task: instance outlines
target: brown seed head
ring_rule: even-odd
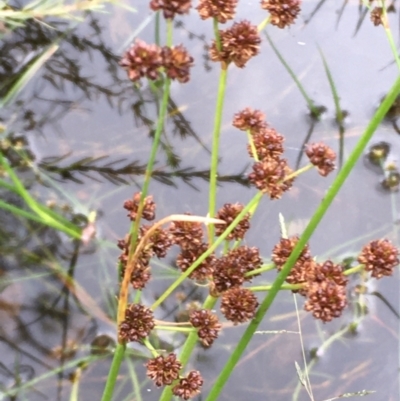
[[[258,248],[254,247],[242,246],[232,250],[221,258],[217,260],[213,275],[213,284],[212,293],[217,296],[230,288],[241,286],[245,281],[251,281],[253,276],[245,277],[245,274],[260,267],[262,262],[260,257]]]
[[[141,193],[137,191],[134,195],[132,200],[128,200],[124,202],[123,207],[129,211],[128,217],[130,217],[131,221],[135,220],[137,215],[138,210],[140,201]],[[147,196],[144,200],[144,206],[142,214],[142,218],[149,221],[154,220],[155,216],[155,208],[156,206],[152,196]]]
[[[163,12],[164,18],[169,19],[173,19],[177,13],[181,15],[188,13],[191,7],[191,0],[151,0],[150,4],[150,8],[154,11],[162,10]]]
[[[315,263],[314,268],[308,271],[307,276],[307,281],[312,282],[318,282],[320,283],[324,281],[329,280],[340,286],[346,286],[348,279],[343,273],[343,267],[339,264],[335,264],[330,260],[328,260],[323,263]]]
[[[336,153],[324,143],[318,142],[319,143],[310,144],[306,145],[306,154],[312,164],[316,167],[320,175],[326,176],[335,169]]]
[[[293,236],[289,238],[281,238],[279,243],[275,245],[272,251],[272,260],[278,268],[282,268],[286,262],[299,240],[299,236]],[[308,244],[306,244],[298,257],[298,261],[307,261],[312,259]]]
[[[143,77],[146,77],[153,80],[157,79],[159,76],[159,69],[162,64],[161,48],[154,44],[150,45],[139,39],[136,39],[135,43],[126,51],[119,64],[127,71],[129,79],[133,81],[136,81]]]
[[[244,288],[236,287],[228,290],[223,293],[221,301],[221,310],[225,317],[236,325],[239,323],[243,323],[248,321],[254,317],[257,308],[259,304],[256,297],[250,290]]]
[[[202,243],[203,237],[203,229],[201,223],[195,222],[180,221],[176,221],[171,223],[169,230],[172,235],[174,243],[180,246],[183,249],[199,247]],[[190,215],[189,213],[186,214]]]
[[[122,341],[129,342],[140,342],[149,335],[150,331],[154,328],[155,324],[153,316],[153,312],[148,308],[143,305],[139,304],[132,304],[125,310],[125,320],[120,324],[119,331],[119,336]]]
[[[205,252],[209,249],[207,244],[203,243],[195,247],[189,248],[184,248],[177,258],[176,263],[183,273]],[[195,269],[189,276],[191,279],[201,281],[205,280],[212,275],[215,267],[216,257],[212,253],[198,266]]]
[[[181,370],[182,366],[181,362],[177,358],[176,354],[172,353],[166,356],[159,356],[149,360],[145,365],[148,368],[146,373],[149,378],[154,381],[155,385],[158,387],[166,385],[170,385],[179,378],[179,371]]]
[[[159,258],[164,258],[166,255],[169,249],[173,244],[172,236],[169,231],[167,231],[161,228],[157,228],[150,237],[149,242],[146,246],[149,252],[151,252],[152,256],[155,255]],[[139,241],[152,226],[142,225],[140,228],[140,235],[138,239]]]
[[[190,313],[190,322],[197,330],[199,338],[202,343],[205,347],[210,347],[214,341],[217,338],[222,327],[218,320],[218,317],[209,310],[202,309],[200,310],[195,310]]]
[[[311,311],[314,317],[323,321],[324,322],[328,322],[335,318],[340,316],[347,304],[346,295],[346,289],[344,286],[338,285],[334,282],[330,280],[325,280],[320,283],[316,282],[309,285],[307,289],[307,300],[304,307],[306,311]]]
[[[266,10],[270,13],[271,24],[279,27],[280,28],[284,28],[294,23],[295,20],[300,12],[300,8],[301,0],[262,0],[261,3],[262,8]]]
[[[248,107],[243,110],[235,114],[232,122],[233,126],[241,130],[245,131],[249,130],[253,134],[257,133],[267,127],[267,123],[265,121],[265,114],[258,110],[254,110]]]
[[[258,159],[260,161],[271,159],[279,159],[283,153],[284,149],[283,147],[284,137],[278,133],[275,129],[271,128],[263,128],[258,132],[254,134],[252,138]],[[254,157],[251,147],[248,144],[248,151],[250,156]]]
[[[224,23],[228,20],[233,19],[235,15],[237,0],[200,0],[199,5],[195,8],[198,10],[200,17],[204,20],[208,18],[216,18],[219,23]]]
[[[290,189],[293,183],[294,179],[285,180],[285,178],[292,173],[292,172],[285,159],[267,159],[263,161],[253,164],[253,170],[248,177],[250,182],[263,192],[268,194],[271,199],[279,199],[283,193]]]
[[[215,232],[217,236],[220,236],[225,230],[241,212],[243,210],[244,206],[238,203],[234,204],[226,203],[217,213],[216,218],[225,221],[226,225],[219,224],[215,226]],[[246,233],[250,227],[250,215],[248,212],[244,217],[236,226],[233,230],[226,238],[228,240],[236,240],[243,239]]]
[[[383,12],[383,8],[381,7],[376,7],[371,11],[370,18],[371,20],[375,26],[381,25],[383,24],[382,20]]]
[[[232,27],[225,30],[220,30],[221,51],[218,51],[215,41],[212,44],[210,48],[210,60],[223,62],[226,65],[232,62],[238,67],[243,68],[249,59],[258,54],[261,40],[256,26],[251,25],[249,21],[242,21],[240,22],[234,23]]]
[[[165,46],[162,50],[163,64],[166,74],[169,78],[173,80],[177,79],[181,83],[185,83],[189,81],[190,75],[190,69],[193,65],[193,56],[192,58],[182,44],[171,48]]]
[[[371,272],[372,277],[374,277],[378,279],[384,276],[389,276],[393,274],[393,268],[399,264],[399,250],[387,239],[378,240],[372,241],[363,248],[358,258],[358,262],[365,265],[365,269]]]
[[[179,383],[173,387],[172,391],[174,395],[179,397],[185,400],[192,398],[201,392],[200,391],[203,384],[203,380],[201,376],[199,371],[190,371],[188,375],[184,378],[180,379]]]

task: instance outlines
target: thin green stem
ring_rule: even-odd
[[[257,269],[255,269],[246,273],[245,276],[246,277],[250,277],[254,275],[273,270],[276,267],[274,263],[269,263],[271,264],[266,264]]]
[[[364,270],[365,266],[362,264],[360,264],[358,265],[346,270],[343,274],[347,276],[352,274],[357,273]]]
[[[294,264],[328,209],[358,160],[362,155],[370,139],[378,126],[395,100],[400,91],[400,78],[399,76],[384,100],[374,115],[345,164],[326,193],[320,204],[300,238],[287,261],[271,287],[256,313],[254,318],[249,325],[215,382],[206,400],[207,401],[214,401],[218,399],[219,395],[232,372],[263,318],[270,307]]]
[[[124,357],[125,349],[125,345],[118,343],[116,348],[114,354],[112,362],[105,387],[102,397],[101,401],[111,401],[114,389],[118,375],[121,364]]]
[[[214,35],[216,43],[216,48],[217,46],[218,51],[221,51],[221,43],[219,29],[218,24],[218,20],[215,18],[213,18],[213,27]]]
[[[216,210],[216,196],[217,186],[218,170],[219,148],[219,143],[221,127],[223,106],[226,88],[227,76],[227,68],[222,67],[221,69],[219,83],[217,98],[212,143],[212,148],[209,191],[209,217],[214,217]],[[210,245],[213,242],[215,230],[213,224],[208,227]]]
[[[272,290],[273,284],[270,285],[266,285],[258,286],[245,287],[247,288],[253,292],[263,292]],[[284,283],[280,288],[280,290],[296,290],[300,289],[304,287],[304,284],[292,284]]]
[[[396,46],[390,27],[386,8],[385,1],[381,1],[382,9],[382,20],[384,29],[392,52],[397,65],[400,72],[400,60]]]

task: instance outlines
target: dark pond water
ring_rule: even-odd
[[[151,144],[150,133],[157,114],[157,100],[146,83],[134,88],[118,65],[119,56],[136,35],[151,43],[154,39],[154,19],[146,1],[136,2],[137,14],[111,7],[108,14],[90,14],[82,24],[53,21],[54,30],[33,21],[13,32],[3,32],[0,67],[2,96],[34,56],[64,33],[60,47],[12,104],[1,110],[4,134],[27,150],[34,160],[33,168],[18,169],[32,194],[64,211],[69,216],[97,211],[97,238],[87,246],[73,244],[63,235],[0,211],[0,244],[0,400],[73,400],[73,378],[80,373],[78,400],[100,400],[111,357],[105,353],[94,353],[88,366],[84,362],[91,352],[91,344],[107,343],[115,338],[115,313],[117,242],[130,228],[121,204],[140,187]],[[230,68],[223,120],[218,204],[249,201],[256,192],[247,186],[246,174],[249,170],[245,135],[231,126],[232,114],[248,106],[265,111],[268,122],[286,137],[286,156],[292,166],[305,164],[301,151],[308,135],[314,140],[324,140],[346,159],[381,100],[399,74],[383,29],[374,27],[357,1],[304,1],[302,14],[296,25],[284,31],[269,26],[267,32],[312,99],[327,109],[320,122],[310,119],[305,100],[264,36],[260,54],[243,69]],[[303,299],[298,299],[304,345],[315,401],[331,398],[343,393],[371,390],[368,400],[395,400],[399,397],[398,276],[370,284],[364,300],[369,310],[353,335],[339,331],[355,317],[355,308],[350,308],[339,321],[323,325],[301,310]],[[169,104],[169,116],[150,191],[157,202],[157,218],[186,211],[205,216],[208,205],[208,172],[214,109],[219,69],[205,58],[212,31],[211,22],[202,22],[194,11],[180,21],[174,32],[174,43],[184,43],[196,59],[191,81],[185,85],[173,84]],[[382,189],[383,172],[363,160],[359,162],[310,242],[312,253],[322,259],[352,257],[369,240],[386,236],[398,244],[399,193]],[[287,293],[280,295],[259,329],[269,332],[255,336],[219,399],[224,400],[306,400],[310,398],[299,385],[294,362],[303,363],[293,297]],[[250,246],[259,246],[266,260],[280,235],[278,214],[283,213],[290,234],[301,233],[334,177],[323,179],[314,170],[297,179],[294,189],[277,202],[263,200],[246,241]],[[145,378],[143,349],[136,345],[120,376],[114,400],[157,400],[158,393]],[[201,371],[205,378],[205,395],[243,332],[243,327],[227,327],[211,350],[197,349],[192,366]],[[378,128],[372,143],[387,142],[390,146],[389,161],[396,165],[400,156],[400,137],[391,118]],[[172,256],[164,263],[154,263],[155,284],[143,294],[149,303],[172,281],[174,260]],[[349,114],[341,130],[336,122],[334,102],[318,47],[324,53],[339,95],[341,108]],[[241,1],[237,15],[258,24],[266,17],[257,1]],[[172,320],[183,308],[177,295],[161,309],[157,317]],[[187,300],[204,300],[206,292],[190,283],[181,288]],[[396,43],[400,36],[399,13],[396,2],[389,19]],[[183,339],[161,334],[161,347],[173,347]],[[2,189],[2,198],[19,206],[21,201]]]

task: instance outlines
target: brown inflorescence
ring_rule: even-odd
[[[225,230],[234,220],[242,211],[244,207],[242,204],[236,203],[235,204],[227,203],[220,209],[218,211],[215,218],[225,221],[226,225],[219,224],[215,226],[215,232],[217,236],[220,236]],[[247,213],[226,238],[226,240],[238,240],[243,239],[246,233],[250,227],[250,215],[251,214]]]
[[[150,269],[150,260],[153,255],[153,251],[147,248],[144,248],[138,258],[130,278],[130,282],[135,289],[143,289],[149,280],[151,276]],[[118,246],[122,251],[121,255],[119,256],[119,260],[121,264],[121,278],[123,278],[125,273],[126,266],[128,261],[129,253],[130,239],[130,235],[128,235],[123,239],[118,241]]]
[[[206,347],[210,347],[216,338],[217,339],[222,326],[219,322],[217,316],[209,310],[203,309],[199,310],[195,310],[191,312],[189,320],[193,327],[197,329],[198,336],[202,344]]]
[[[308,244],[307,243],[301,252],[296,262],[286,279],[289,284],[302,284],[307,283],[310,272],[313,271],[315,263],[311,255]],[[279,243],[273,248],[272,255],[272,260],[275,264],[278,270],[280,271],[292,252],[299,239],[298,235],[288,238],[281,238]],[[302,295],[306,295],[304,288],[299,290],[293,290],[293,292],[298,292]]]
[[[305,151],[310,161],[317,169],[320,175],[326,176],[335,169],[336,153],[329,147],[325,143],[317,142],[319,143],[308,144]]]
[[[259,268],[262,262],[260,257],[258,248],[254,247],[242,246],[231,251],[217,260],[213,275],[213,284],[211,288],[212,294],[216,296],[233,287],[239,287],[246,281],[250,281],[253,276],[245,277],[245,274]]]
[[[178,256],[176,262],[177,266],[184,272],[208,249],[208,244],[202,243],[194,247],[190,247],[184,248]],[[211,254],[198,266],[195,269],[189,276],[191,279],[196,280],[202,281],[206,279],[211,276],[214,271],[216,259],[214,255],[215,254]]]
[[[219,31],[221,48],[222,49],[218,50],[215,40],[212,44],[210,50],[210,60],[224,62],[225,67],[232,62],[238,67],[243,68],[250,58],[258,54],[261,41],[257,28],[248,21],[241,21],[233,24],[231,28]]]
[[[204,20],[208,18],[216,18],[219,23],[224,23],[234,18],[236,10],[237,0],[200,0],[199,5],[195,8],[198,10],[200,17]]]
[[[141,194],[142,193],[138,192],[134,194],[133,199],[125,201],[123,205],[124,208],[129,211],[128,216],[132,221],[136,219],[140,201]],[[142,214],[142,218],[149,221],[154,220],[155,216],[155,208],[156,206],[152,196],[146,196],[144,200],[144,206]]]
[[[165,72],[168,77],[173,80],[177,80],[181,83],[185,83],[189,81],[190,75],[190,69],[193,65],[193,59],[182,45],[181,45],[170,48],[165,46],[162,50],[163,66],[165,68]]]
[[[358,262],[365,265],[365,269],[371,273],[372,277],[379,279],[384,276],[389,276],[393,274],[393,268],[399,264],[399,250],[387,239],[373,240],[365,246],[363,248],[358,258]]]
[[[151,256],[156,256],[159,258],[164,258],[170,248],[173,244],[172,236],[169,231],[165,230],[160,227],[155,230],[151,235],[145,247],[146,250],[151,253]],[[140,228],[140,235],[138,241],[141,239],[152,226],[142,225]]]
[[[383,12],[383,8],[381,7],[376,7],[371,11],[370,18],[371,20],[375,26],[381,25],[383,24],[382,20]]]
[[[192,398],[200,393],[200,390],[203,384],[203,380],[201,376],[199,371],[190,371],[186,377],[180,379],[178,384],[173,387],[172,391],[174,395],[179,397],[185,400]]]
[[[162,10],[163,12],[164,18],[169,19],[173,19],[177,13],[181,15],[188,13],[191,7],[191,0],[150,0],[150,8],[154,11]]]
[[[169,230],[172,235],[174,243],[178,245],[183,249],[189,248],[193,248],[197,247],[201,245],[203,240],[203,231],[202,224],[197,222],[180,221],[176,221],[171,223]]]
[[[228,290],[223,293],[221,300],[221,310],[225,317],[236,325],[240,323],[244,323],[248,321],[254,317],[257,308],[259,304],[256,297],[250,290],[244,288],[236,287]]]
[[[253,170],[248,177],[250,182],[263,192],[269,195],[271,199],[279,199],[283,193],[290,189],[293,184],[294,178],[288,179],[286,178],[293,172],[285,159],[268,159],[258,162],[253,165]]]
[[[154,381],[155,385],[158,387],[166,385],[170,385],[179,378],[179,371],[181,370],[182,366],[181,362],[177,358],[176,354],[171,353],[166,356],[161,356],[161,355],[149,360],[145,365],[148,368],[146,373],[149,378]]]
[[[155,44],[148,44],[138,38],[126,52],[120,61],[120,65],[127,71],[129,79],[133,81],[136,81],[143,77],[146,77],[153,80],[157,79],[159,76],[159,69],[161,66],[163,61],[161,48]]]
[[[270,13],[270,20],[271,24],[279,27],[280,28],[284,28],[294,23],[295,20],[300,12],[300,8],[301,0],[262,0],[261,3],[262,8],[266,10]]]
[[[254,110],[251,108],[247,107],[234,115],[233,122],[232,121],[233,126],[241,130],[245,131],[249,130],[252,135],[257,133],[267,127],[267,123],[265,121],[265,114],[258,110]]]
[[[347,304],[346,295],[346,287],[337,284],[331,280],[326,280],[321,282],[310,282],[307,289],[307,300],[305,304],[304,309],[308,311],[312,311],[314,317],[323,321],[324,322],[328,322],[335,318],[339,317]]]
[[[307,281],[312,282],[316,282],[320,283],[324,281],[329,280],[340,286],[346,286],[348,279],[344,274],[342,265],[336,264],[330,260],[328,260],[322,263],[315,263],[313,269],[309,269],[307,273]]]
[[[278,133],[275,129],[270,127],[267,127],[260,130],[256,133],[252,137],[255,150],[256,150],[256,155],[259,161],[262,161],[270,159],[279,159],[284,151],[283,145],[284,137]],[[248,145],[248,152],[251,157],[255,157],[254,156],[252,149],[250,145]]]
[[[120,324],[119,331],[119,337],[121,341],[128,342],[140,342],[149,335],[150,331],[154,328],[155,324],[153,316],[153,312],[148,308],[143,305],[139,304],[132,304],[128,306],[125,312],[125,320]]]

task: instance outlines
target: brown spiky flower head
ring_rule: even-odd
[[[279,159],[284,151],[283,145],[284,137],[277,132],[274,128],[267,127],[254,134],[252,138],[255,151],[256,154],[254,156],[252,147],[248,144],[248,151],[251,157],[255,157],[258,161],[262,161],[270,159]]]
[[[249,130],[252,135],[258,132],[267,127],[267,123],[265,121],[265,114],[258,110],[254,110],[251,108],[247,107],[234,115],[233,122],[232,121],[233,126],[241,130],[245,131]]]
[[[208,244],[202,243],[194,247],[189,247],[182,249],[182,252],[178,256],[176,262],[177,266],[184,272],[208,249]],[[216,257],[212,253],[202,262],[195,269],[189,276],[192,280],[202,281],[207,279],[214,272]]]
[[[236,325],[240,323],[244,323],[248,321],[254,317],[257,308],[259,304],[255,295],[249,290],[244,288],[237,287],[230,289],[223,293],[221,301],[221,310],[223,314],[226,318],[231,321]]]
[[[399,264],[399,250],[387,239],[383,239],[379,240],[375,240],[364,246],[358,258],[358,262],[365,265],[365,269],[371,272],[372,277],[374,277],[378,279],[384,276],[389,276],[393,274],[393,268]]]
[[[220,52],[217,48],[215,40],[212,44],[210,50],[210,58],[214,61],[219,61],[223,63],[225,68],[229,63],[233,62],[238,67],[243,68],[250,58],[258,54],[261,41],[257,28],[248,21],[242,21],[233,24],[231,28],[219,31],[221,46]]]
[[[173,244],[172,236],[171,236],[170,232],[161,228],[157,228],[149,237],[148,242],[145,246],[145,250],[149,252],[153,257],[154,255],[160,258],[164,258],[166,255],[169,249]],[[139,241],[145,235],[152,226],[142,225],[140,228],[140,235],[138,239]]]
[[[142,193],[138,192],[134,194],[133,199],[125,201],[123,205],[124,208],[129,211],[128,216],[132,221],[136,219],[137,213],[138,212],[141,195]],[[156,206],[152,196],[147,196],[144,200],[144,207],[142,212],[142,216],[144,219],[149,221],[154,220],[155,216],[155,208]]]
[[[179,383],[173,387],[172,391],[174,395],[181,398],[185,400],[192,398],[200,393],[200,390],[203,384],[203,380],[201,376],[199,371],[190,371],[186,377],[180,379]]]
[[[172,222],[169,228],[170,233],[172,234],[173,242],[181,247],[182,249],[193,248],[197,247],[202,244],[203,236],[203,229],[202,224],[197,222],[181,221],[175,221],[177,222]],[[190,215],[189,212],[185,214]]]
[[[193,59],[182,45],[181,45],[170,48],[165,46],[162,50],[163,65],[165,69],[165,72],[168,77],[173,80],[177,80],[181,83],[185,83],[189,81],[190,77],[190,69],[193,65]]]
[[[119,63],[127,72],[130,80],[136,81],[143,77],[146,77],[153,80],[157,79],[159,76],[159,69],[161,66],[163,61],[161,48],[155,44],[148,44],[139,39],[136,39],[135,43],[126,51]]]
[[[271,24],[279,27],[280,28],[284,28],[294,23],[295,20],[300,12],[300,8],[301,0],[261,0],[261,7],[269,12],[271,20]]]
[[[209,310],[202,309],[200,310],[195,310],[190,313],[190,322],[197,330],[198,336],[200,340],[205,347],[210,347],[214,341],[218,336],[222,326],[219,322],[217,316]]]
[[[181,370],[182,366],[181,362],[177,358],[176,354],[171,353],[166,356],[161,356],[161,355],[149,360],[146,364],[147,370],[146,375],[152,380],[153,380],[156,386],[159,387],[172,384],[176,380],[179,378],[179,371]]]
[[[220,236],[225,230],[243,210],[244,206],[238,203],[234,204],[227,203],[220,209],[218,211],[215,218],[225,221],[226,225],[219,224],[215,226],[215,231],[217,236]],[[226,238],[226,240],[236,240],[243,239],[246,233],[250,227],[250,215],[251,214],[247,213]]]
[[[382,20],[383,14],[383,8],[381,7],[376,7],[371,11],[370,18],[371,20],[375,26],[381,25],[383,24]]]
[[[169,19],[173,19],[177,13],[181,15],[188,13],[191,7],[191,0],[150,0],[150,8],[154,11],[162,10],[163,12],[164,18]]]
[[[325,280],[320,283],[316,282],[310,283],[307,289],[307,300],[304,307],[305,311],[311,311],[314,317],[321,320],[325,323],[330,321],[334,318],[339,317],[347,304],[346,295],[346,286],[337,285],[333,280]]]
[[[211,289],[212,294],[216,296],[231,288],[241,286],[246,281],[250,281],[253,276],[246,277],[245,274],[259,268],[262,262],[260,256],[258,248],[245,246],[240,246],[239,248],[233,249],[217,260],[213,275],[213,285]]]
[[[279,199],[283,193],[290,189],[293,183],[294,179],[286,179],[292,172],[285,159],[267,159],[262,161],[258,162],[253,165],[253,171],[248,175],[249,180],[256,188],[269,195],[271,199]]]
[[[330,260],[328,260],[322,263],[315,263],[313,269],[307,272],[307,280],[310,282],[316,282],[320,283],[324,281],[329,280],[340,286],[346,286],[348,279],[344,274],[343,268],[341,264],[336,264]]]
[[[119,337],[121,341],[128,342],[140,342],[149,335],[150,331],[154,328],[155,324],[153,316],[153,312],[148,308],[143,305],[139,304],[132,304],[125,310],[125,320],[120,324],[119,331]]]
[[[216,18],[219,23],[224,23],[234,18],[237,4],[237,0],[200,0],[199,5],[195,8],[198,10],[200,17],[204,20],[208,18]]]
[[[332,149],[322,142],[317,142],[319,143],[308,144],[305,151],[310,161],[317,169],[320,175],[326,176],[335,169],[336,153]]]

